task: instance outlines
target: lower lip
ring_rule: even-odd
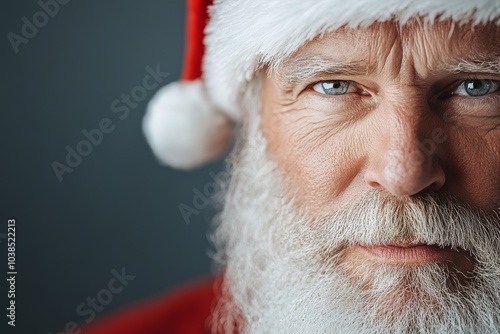
[[[429,245],[382,245],[380,246],[355,246],[358,248],[368,256],[378,261],[385,263],[414,265],[435,262],[452,261],[456,256],[457,252],[449,248],[441,248],[437,246]]]

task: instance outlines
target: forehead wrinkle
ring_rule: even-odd
[[[415,20],[402,25],[391,22],[376,24],[364,29],[341,28],[331,34],[319,36],[293,55],[271,66],[269,73],[276,74],[280,88],[291,91],[294,86],[320,75],[343,75],[347,76],[356,75],[360,76],[383,72],[401,75],[401,80],[411,83],[437,72],[445,71],[452,74],[467,73],[499,74],[500,44],[494,42],[499,35],[499,28],[495,25],[477,26],[457,25],[452,22],[442,22],[431,24]]]
[[[473,26],[465,24],[457,24],[452,21],[446,21],[430,24],[423,24],[416,20],[401,27],[400,31],[403,41],[405,55],[413,57],[420,64],[415,64],[423,74],[428,71],[443,70],[451,74],[468,73],[483,73],[496,74],[500,73],[499,69],[500,57],[500,45],[497,41],[500,36],[499,26],[490,24]]]

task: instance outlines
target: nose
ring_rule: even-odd
[[[389,119],[381,123],[383,128],[373,139],[373,144],[369,156],[364,176],[366,184],[372,188],[385,191],[399,197],[413,196],[423,192],[435,192],[442,188],[445,183],[445,175],[442,165],[441,156],[444,134],[443,130],[436,126],[429,125],[422,117],[413,115],[409,112],[403,113],[393,113]]]

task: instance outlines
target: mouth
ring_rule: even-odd
[[[406,244],[402,243],[400,244],[368,245],[358,245],[354,246],[355,250],[361,253],[363,256],[375,261],[390,264],[419,265],[429,263],[443,262],[462,263],[468,257],[465,250],[456,250],[449,247],[441,247],[436,245],[420,244]]]

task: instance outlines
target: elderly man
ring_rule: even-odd
[[[152,100],[144,124],[146,136],[160,161],[177,168],[194,168],[221,155],[230,140],[232,123],[239,125],[234,150],[229,159],[231,179],[223,190],[224,206],[213,235],[224,276],[217,294],[200,295],[212,287],[189,291],[175,297],[185,310],[207,304],[206,311],[192,315],[200,325],[198,331],[182,326],[188,313],[172,321],[172,303],[162,317],[171,319],[167,327],[141,332],[139,322],[129,328],[130,333],[201,333],[203,329],[215,333],[500,333],[500,4],[499,0],[464,1],[412,1],[260,0],[246,1],[215,1],[205,33],[205,55],[201,43],[206,1],[193,1],[190,8],[198,14],[191,22],[189,58],[184,82],[168,85]]]

